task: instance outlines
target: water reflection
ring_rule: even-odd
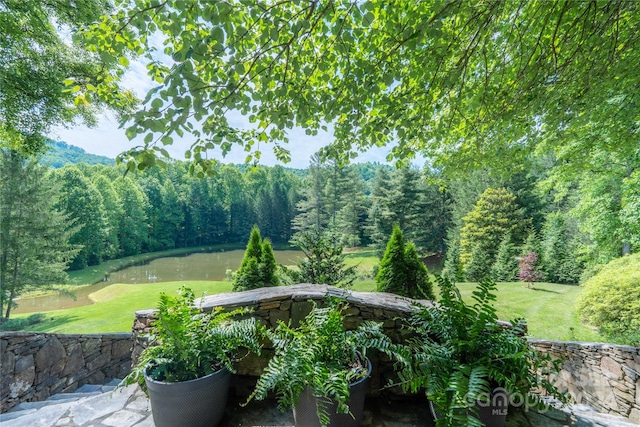
[[[77,298],[76,300],[66,295],[55,295],[43,297],[27,298],[17,301],[19,305],[12,313],[28,313],[76,307],[92,304],[89,294],[116,283],[122,283],[143,284],[172,281],[217,280],[225,280],[226,270],[237,270],[244,254],[244,250],[232,250],[234,251],[207,253],[198,253],[185,256],[160,258],[143,265],[128,267],[122,270],[109,274],[107,280],[93,285],[78,287],[74,292]],[[301,251],[274,251],[277,263],[288,265],[295,264],[298,258],[303,256]]]

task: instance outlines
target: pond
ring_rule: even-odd
[[[174,281],[193,281],[206,280],[217,281],[225,279],[227,269],[237,270],[244,255],[244,250],[227,251],[208,253],[196,253],[185,256],[159,258],[142,265],[132,266],[110,274],[107,281],[97,283],[93,285],[79,287],[74,291],[76,299],[66,295],[52,295],[21,299],[16,302],[20,305],[11,311],[15,313],[29,313],[61,309],[89,305],[93,303],[89,295],[114,283],[146,284],[151,283]],[[292,265],[296,263],[297,259],[304,256],[301,251],[288,250],[274,251],[276,260],[279,264]]]

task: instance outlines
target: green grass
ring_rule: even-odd
[[[513,282],[509,283],[499,283],[497,288],[495,305],[499,319],[510,320],[517,318],[525,318],[528,325],[529,337],[559,340],[599,341],[605,340],[596,331],[581,323],[575,310],[575,302],[583,288],[577,286],[548,283],[536,283],[533,289],[527,288],[520,282]],[[475,288],[475,283],[462,283],[457,285],[467,302],[472,302],[471,293]]]
[[[199,281],[186,282],[182,281],[141,285],[131,284],[115,284],[98,291],[90,296],[97,302],[95,304],[67,309],[46,312],[47,320],[43,323],[31,326],[24,330],[32,331],[66,333],[93,333],[126,332],[131,331],[135,311],[156,307],[160,291],[175,295],[176,291],[183,285],[190,287],[197,296],[208,295],[231,291],[231,282]],[[17,318],[30,315],[29,314],[14,316]]]
[[[221,293],[231,291],[231,283],[227,282],[198,281],[186,282],[180,281],[141,285],[123,284],[115,284],[92,294],[92,298],[97,302],[93,305],[46,312],[47,321],[31,326],[26,329],[32,331],[67,333],[91,333],[126,332],[131,330],[135,311],[155,307],[160,292],[173,294],[184,284],[193,289],[196,295]],[[523,317],[527,320],[531,337],[561,340],[604,341],[595,331],[580,323],[574,309],[574,302],[581,291],[580,287],[547,283],[536,284],[534,289],[525,288],[522,283],[499,283],[498,288],[496,306],[499,318],[507,320]],[[369,292],[375,290],[374,280],[355,281],[353,291]],[[475,287],[474,283],[463,283],[458,285],[464,298],[471,302],[470,295]],[[29,314],[14,316],[18,319]]]
[[[124,332],[131,329],[135,310],[154,308],[160,292],[174,293],[183,283],[192,288],[197,295],[227,292],[231,290],[230,282],[200,281],[187,282],[182,281],[142,285],[118,284],[107,287],[91,295],[96,304],[87,306],[47,312],[47,322],[31,326],[27,330],[47,332],[74,333]],[[527,288],[521,283],[499,283],[495,306],[499,318],[506,320],[524,317],[527,321],[531,337],[561,340],[604,341],[598,333],[580,322],[575,311],[575,302],[582,289],[581,287],[548,283],[536,283],[534,289]],[[75,283],[92,283],[102,278],[106,272],[129,265],[165,256],[171,256],[196,252],[218,250],[223,247],[207,246],[206,247],[182,249],[146,254],[108,262],[96,267],[71,273]],[[359,250],[346,254],[347,265],[357,265],[362,280],[355,281],[352,290],[371,293],[376,287],[373,278],[364,278],[379,261],[374,250]],[[475,287],[475,283],[462,283],[458,285],[465,300],[471,301],[470,296]],[[28,314],[14,316],[18,318],[29,315]]]

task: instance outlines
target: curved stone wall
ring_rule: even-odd
[[[131,365],[131,351],[133,343],[132,333],[110,334],[73,335],[23,332],[1,332],[0,337],[1,376],[0,391],[0,412],[5,412],[21,402],[43,400],[56,393],[73,391],[85,384],[103,384],[114,378],[122,378],[129,373]]]
[[[231,309],[237,307],[254,307],[253,315],[266,325],[274,327],[278,321],[290,322],[295,328],[311,309],[311,300],[321,305],[325,304],[327,296],[346,298],[349,304],[344,326],[348,329],[356,329],[364,320],[374,320],[382,323],[385,333],[396,341],[402,341],[407,331],[402,329],[403,319],[407,317],[416,303],[431,306],[433,302],[424,300],[418,301],[387,293],[351,292],[342,289],[321,285],[300,284],[300,285],[265,288],[240,292],[219,294],[205,297],[197,302],[199,307],[206,311],[210,311],[216,307]],[[232,385],[232,392],[241,398],[249,395],[257,378],[265,367],[272,350],[267,348],[263,352],[263,357],[249,356],[241,360],[236,367],[238,372]],[[401,394],[399,387],[385,388],[389,381],[395,377],[392,363],[372,352],[369,356],[373,366],[370,394],[389,393]],[[145,345],[143,336],[149,329],[154,318],[154,310],[137,311],[133,329],[135,340],[133,355],[134,364]]]
[[[560,388],[568,390],[576,403],[584,403],[600,411],[626,417],[640,425],[640,348],[604,344],[552,341],[531,339],[532,344],[540,351],[565,360],[562,371],[557,379]],[[347,328],[356,328],[364,319],[382,322],[386,333],[396,341],[403,341],[407,332],[402,329],[403,319],[409,315],[415,303],[432,306],[431,301],[417,301],[391,294],[372,292],[349,292],[341,289],[320,285],[301,284],[287,287],[265,288],[243,292],[219,294],[206,297],[198,303],[203,310],[211,310],[215,307],[231,308],[236,307],[253,307],[255,316],[267,325],[275,326],[278,320],[291,321],[294,326],[309,312],[311,300],[321,303],[329,296],[345,297],[351,306],[346,321]],[[236,376],[235,391],[238,396],[246,396],[266,363],[266,358],[247,357],[237,367],[240,376]],[[397,388],[383,388],[389,379],[393,378],[393,367],[390,362],[373,355],[372,359],[374,366],[370,394],[389,393],[401,393]],[[133,331],[136,338],[134,349],[134,360],[144,346],[143,334],[149,331],[155,310],[137,311]],[[265,356],[270,355],[267,348]]]

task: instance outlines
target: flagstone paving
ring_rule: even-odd
[[[154,427],[149,402],[147,398],[138,386],[114,389],[115,382],[105,386],[85,386],[73,393],[55,395],[45,401],[24,403],[4,414],[0,414],[0,426],[5,427],[49,427],[53,426],[78,427]],[[598,413],[583,405],[576,405],[571,408],[542,414],[524,411],[517,408],[509,413],[506,427],[556,427],[565,426],[588,427],[638,427],[626,419]],[[431,427],[435,425],[433,420],[423,399],[395,401],[379,398],[368,398],[362,427]],[[290,411],[284,413],[278,410],[273,401],[261,402],[252,402],[243,408],[238,401],[231,400],[220,427],[275,426],[281,427],[294,426],[293,417]]]

